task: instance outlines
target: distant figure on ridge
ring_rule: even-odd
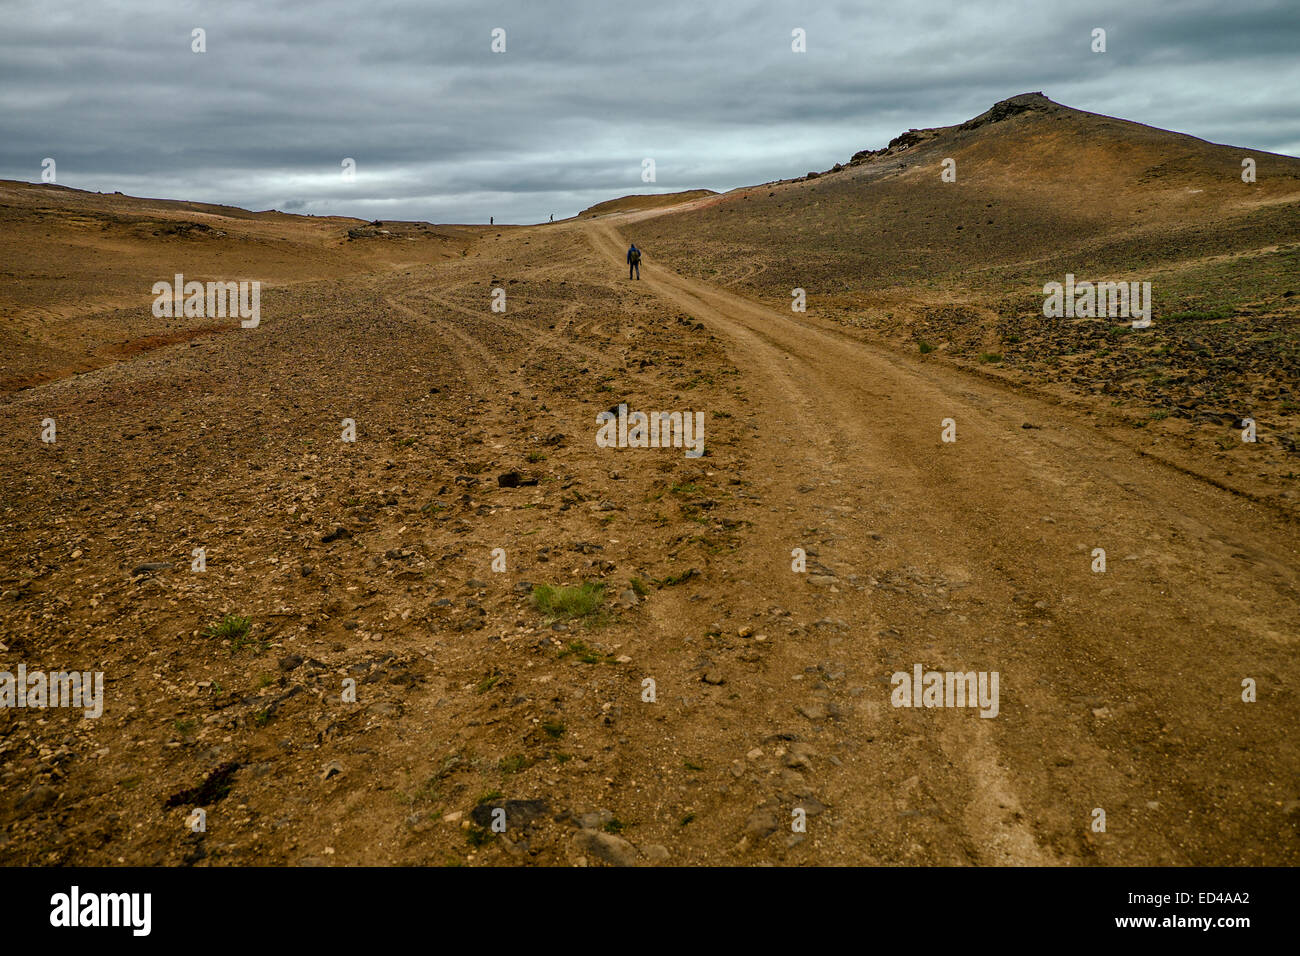
[[[550,214],[550,222],[554,222],[554,213]]]
[[[639,280],[639,264],[641,257],[641,251],[633,244],[631,244],[627,253],[627,261],[629,265],[629,279],[633,279],[633,269],[636,273],[636,279]]]
[[[490,226],[494,225],[494,217],[490,216]]]

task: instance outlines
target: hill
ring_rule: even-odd
[[[788,311],[794,288],[806,290],[808,314],[914,354],[923,353],[1069,400],[1081,395],[1098,400],[1127,428],[1150,428],[1150,441],[1193,442],[1187,460],[1228,466],[1242,444],[1229,442],[1229,427],[1246,417],[1268,423],[1279,452],[1260,474],[1271,494],[1291,495],[1292,454],[1300,439],[1300,406],[1293,395],[1300,364],[1300,159],[1230,146],[1064,106],[1036,92],[1010,98],[958,126],[907,130],[882,148],[864,150],[826,172],[731,192],[704,207],[672,213],[638,224],[637,236],[649,259]],[[1150,282],[1153,326],[1136,331],[1127,319],[1045,318],[1044,287],[1069,275],[1081,280]],[[1255,163],[1255,182],[1243,182],[1243,159]],[[955,169],[955,182],[944,181],[944,168]]]
[[[210,323],[182,318],[157,320],[150,315],[153,282],[171,281],[176,272],[197,281],[235,278],[261,281],[265,287],[283,287],[309,281],[402,268],[420,262],[462,255],[475,236],[473,227],[435,227],[425,223],[368,223],[352,218],[302,216],[275,211],[253,212],[229,206],[88,192],[55,185],[0,181],[0,311],[7,317],[0,334],[0,390],[21,387],[101,365],[134,351],[179,341],[210,330]]]
[[[627,213],[668,208],[719,195],[715,191],[706,189],[697,189],[671,193],[631,195],[605,201],[584,209],[578,214],[578,218],[588,218],[619,213]]]

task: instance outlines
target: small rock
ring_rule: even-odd
[[[747,836],[762,839],[775,832],[780,824],[774,811],[770,809],[757,809],[747,818],[745,832]]]
[[[632,866],[636,863],[637,851],[631,843],[615,835],[596,830],[583,829],[578,832],[574,839],[575,845],[579,852],[593,856],[615,866]]]
[[[807,704],[799,705],[796,710],[807,719],[814,722],[823,720],[827,717],[828,713],[825,705],[817,702]]]
[[[801,800],[795,807],[803,809],[807,817],[814,817],[819,815],[827,809],[816,797],[810,796]]]
[[[47,785],[37,785],[17,800],[16,808],[20,810],[26,810],[39,811],[45,809],[52,805],[57,801],[59,794],[54,788]]]
[[[576,819],[581,829],[599,830],[614,819],[613,813],[607,810],[598,810],[591,812],[582,814]]]

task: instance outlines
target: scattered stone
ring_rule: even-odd
[[[142,564],[134,568],[131,572],[131,576],[135,577],[155,571],[169,569],[172,564],[165,562],[151,562]]]
[[[497,809],[505,810],[505,820],[507,829],[526,827],[544,816],[547,810],[546,801],[539,799],[524,800],[512,799],[503,801],[486,801],[475,806],[470,813],[471,821],[482,827],[489,827],[493,821],[493,811]]]
[[[576,819],[580,828],[585,829],[599,830],[614,819],[614,814],[607,810],[599,810],[582,814]]]
[[[350,538],[353,536],[350,530],[340,525],[320,538],[321,543],[327,544],[339,539]]]
[[[539,479],[535,478],[529,478],[523,477],[518,471],[511,471],[498,475],[497,479],[499,488],[513,488],[527,486],[535,486],[539,484]]]
[[[828,716],[826,705],[816,702],[810,703],[800,705],[795,709],[803,716],[809,720],[815,722],[823,720]]]
[[[637,852],[634,846],[622,838],[615,835],[596,830],[582,829],[575,835],[574,842],[580,852],[597,858],[615,866],[632,866],[636,864]]]
[[[747,837],[752,837],[756,840],[761,840],[777,830],[779,823],[776,813],[770,809],[761,808],[751,813],[746,822],[745,833]]]
[[[17,801],[16,808],[20,810],[40,811],[51,806],[57,801],[59,794],[54,788],[47,785],[38,785],[27,792]]]
[[[819,815],[827,809],[825,805],[814,796],[809,796],[804,798],[796,805],[796,809],[803,809],[807,817],[814,817]]]
[[[198,807],[206,806],[225,798],[233,787],[235,773],[242,766],[237,762],[227,762],[212,770],[199,786],[179,791],[169,797],[164,806],[169,808],[177,806]]]

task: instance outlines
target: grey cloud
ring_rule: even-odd
[[[0,177],[37,181],[43,156],[56,157],[62,184],[85,188],[377,218],[537,221],[626,193],[702,187],[721,189],[797,175],[882,144],[905,128],[957,123],[1020,91],[1041,90],[1060,102],[1247,147],[1294,153],[1299,142],[1300,20],[1272,0],[1154,4],[1033,2],[954,5],[944,0],[918,0],[886,9],[855,3],[735,2],[707,5],[688,0],[629,5],[564,0],[448,3],[392,2],[228,2],[217,6],[83,0],[55,3],[12,2],[0,44]],[[1093,27],[1107,29],[1108,51],[1098,56],[1089,50]],[[208,53],[190,53],[191,28],[207,29]],[[348,185],[338,176],[343,156],[357,160],[358,178]],[[790,52],[790,30],[807,30],[808,53]],[[490,53],[490,32],[507,29],[507,54]],[[640,162],[655,157],[659,181],[641,183]]]

